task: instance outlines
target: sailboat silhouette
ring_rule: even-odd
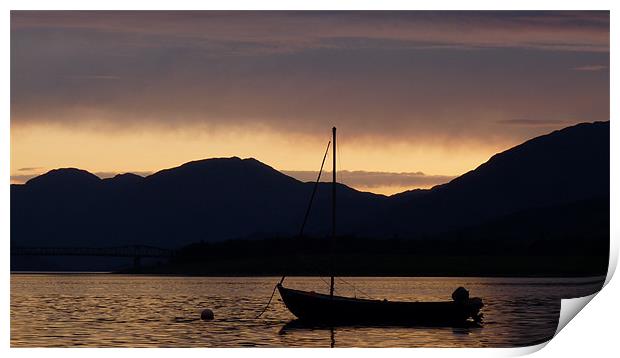
[[[457,288],[452,295],[453,301],[437,302],[400,302],[384,300],[352,298],[334,295],[333,250],[331,250],[330,265],[331,276],[329,294],[324,294],[287,288],[283,284],[286,276],[282,276],[281,280],[276,286],[287,309],[301,321],[314,324],[325,324],[329,325],[346,324],[362,324],[448,326],[479,325],[482,321],[482,315],[480,311],[483,306],[481,298],[470,298],[467,290],[461,287]],[[332,246],[336,236],[336,128],[332,127],[332,155],[333,159],[332,182]],[[327,152],[326,151],[317,182],[318,183]],[[310,210],[310,205],[304,220],[304,226]],[[313,191],[310,204],[314,195]]]

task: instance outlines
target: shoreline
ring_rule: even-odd
[[[194,277],[217,278],[279,278],[283,275],[264,274],[266,275],[228,275],[220,274],[216,275],[196,274],[162,273],[141,273],[119,272],[110,272],[64,271],[11,271],[9,275],[14,275],[18,276],[25,275],[102,275],[125,276],[164,277]],[[563,275],[496,275],[399,275],[391,275],[387,276],[375,275],[371,276],[367,275],[339,275],[335,277],[350,278],[540,278],[559,279],[563,278],[568,279],[585,279],[590,278],[594,280],[590,281],[585,281],[584,284],[589,284],[603,282],[607,276],[595,275],[577,275],[573,276]],[[286,275],[287,278],[308,278],[325,277],[327,276],[309,275]]]

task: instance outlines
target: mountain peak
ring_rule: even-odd
[[[573,163],[575,170],[583,170],[592,165],[592,161],[597,161],[609,156],[609,121],[581,123],[554,131],[550,133],[533,138],[503,152],[496,154],[478,168],[483,169],[498,163],[503,166],[502,162],[526,156],[532,162],[538,164],[537,170],[531,174],[547,169],[549,165],[553,166],[564,165],[568,167]],[[511,169],[520,169],[515,166]]]
[[[208,158],[187,162],[179,166],[162,170],[153,174],[152,176],[156,176],[160,174],[173,171],[176,172],[188,172],[190,171],[194,173],[223,170],[229,170],[237,168],[265,167],[273,169],[265,164],[253,158],[248,158],[242,159],[236,156],[228,157]]]
[[[167,181],[174,181],[186,183],[194,183],[202,185],[212,184],[216,184],[220,185],[227,182],[262,182],[266,181],[283,184],[285,181],[292,182],[298,181],[253,158],[247,158],[243,159],[236,157],[213,158],[198,160],[185,163],[177,167],[162,170],[151,175],[146,178],[149,182]]]
[[[54,169],[44,174],[31,179],[26,182],[26,185],[38,187],[42,186],[49,187],[77,187],[90,185],[94,185],[102,181],[101,179],[88,171],[76,168],[61,168],[57,169]]]
[[[104,181],[108,183],[123,184],[132,184],[141,182],[141,181],[145,178],[141,176],[133,173],[120,173],[122,174],[118,174],[111,178],[103,179]]]

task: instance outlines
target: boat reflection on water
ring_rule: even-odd
[[[282,326],[278,333],[279,335],[283,335],[291,333],[294,334],[295,331],[320,331],[322,330],[329,331],[330,335],[330,347],[332,348],[336,347],[336,337],[335,333],[337,328],[375,328],[388,330],[391,328],[397,329],[402,328],[412,328],[432,330],[433,329],[441,329],[446,327],[413,325],[401,324],[379,324],[368,326],[370,325],[355,325],[333,324],[329,325],[310,322],[298,319],[293,319]],[[472,323],[467,325],[459,327],[452,327],[452,333],[455,335],[469,335],[473,329],[482,329],[482,325]]]
[[[330,330],[330,347],[333,348],[335,347],[335,328],[333,325],[331,326],[312,324],[298,319],[293,319],[287,323],[279,330],[278,334],[282,335],[293,332],[297,330]]]

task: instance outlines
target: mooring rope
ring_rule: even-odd
[[[273,289],[272,293],[269,299],[269,300],[261,312],[257,315],[255,319],[257,319],[261,317],[266,311],[271,303],[274,296],[277,288],[279,284],[276,284]]]
[[[283,279],[281,279],[281,281],[277,284],[275,285],[271,295],[268,301],[263,309],[255,318],[256,319],[260,318],[266,311],[270,305],[270,304],[272,301],[278,286],[279,285],[282,283]],[[321,277],[319,277],[323,283],[324,283],[329,286],[329,282],[328,282]]]

